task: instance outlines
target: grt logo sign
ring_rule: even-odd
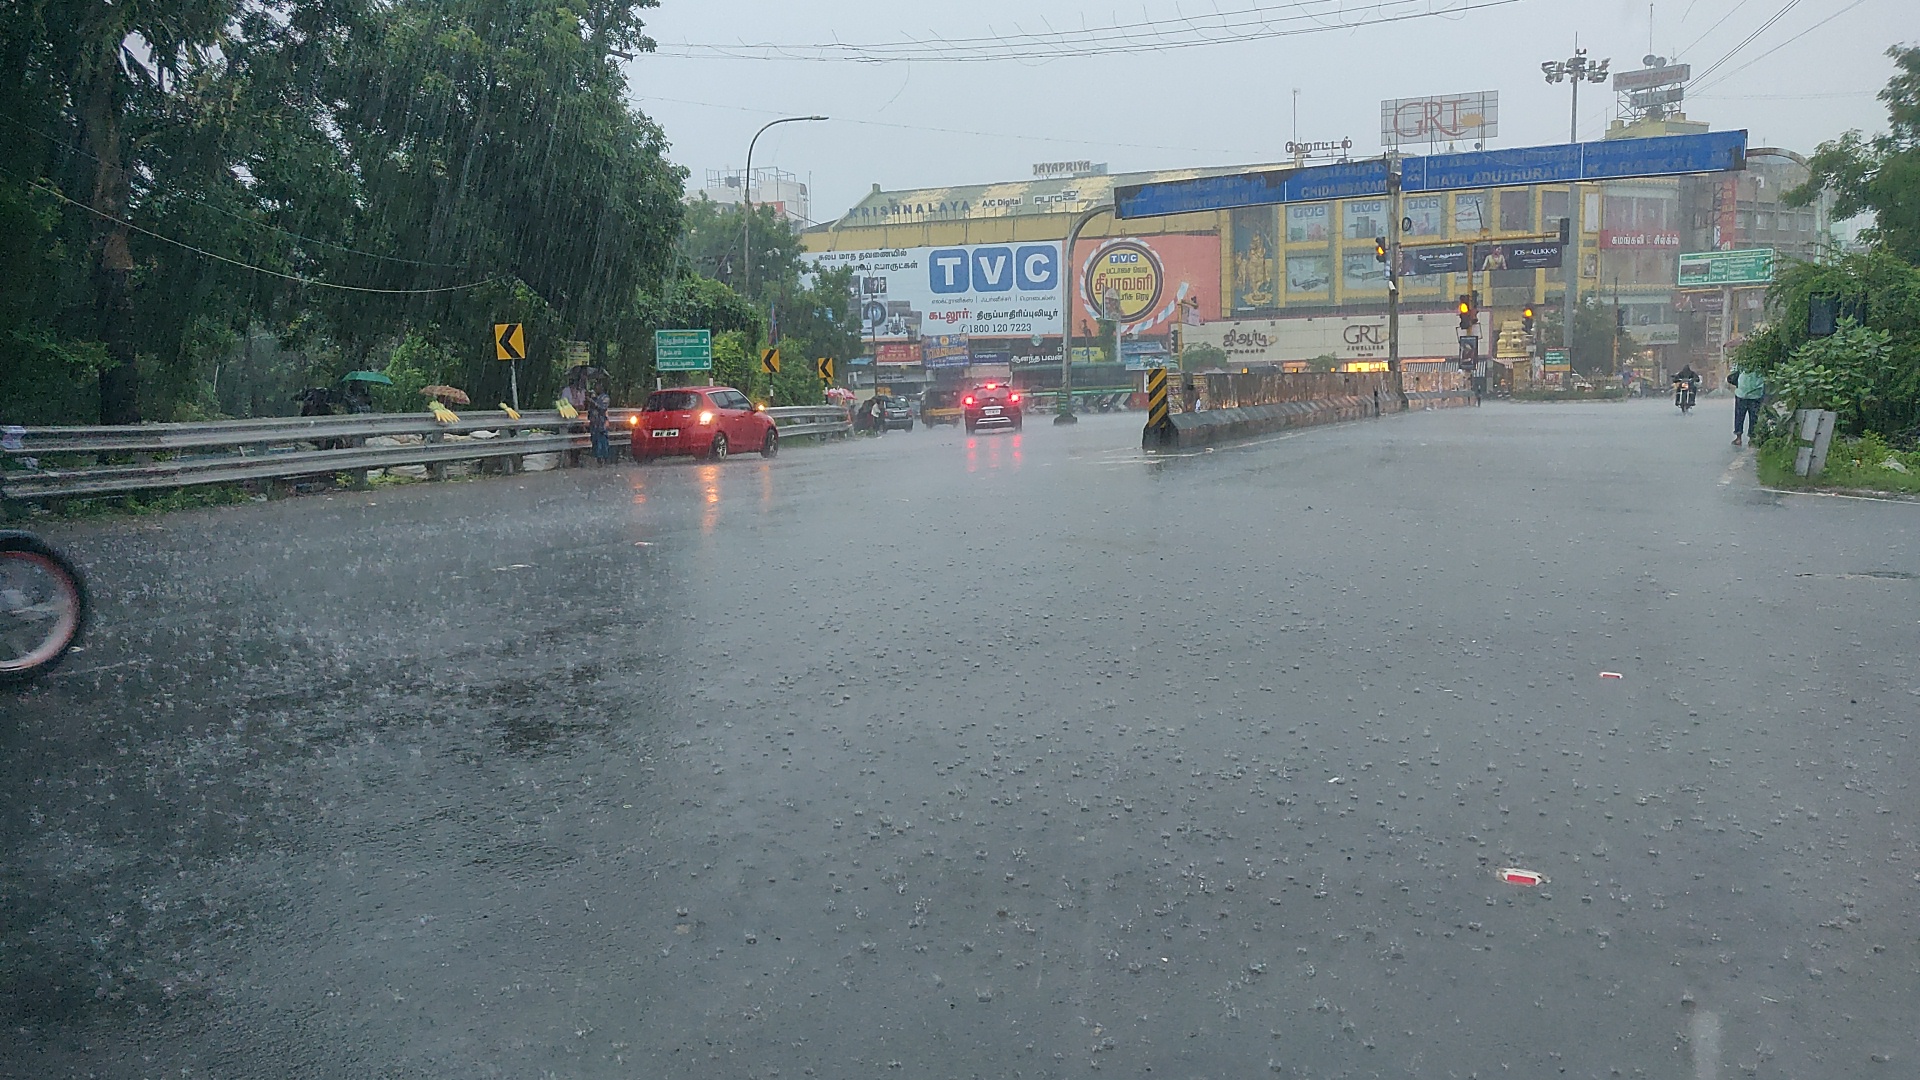
[[[928,256],[929,288],[934,295],[1055,290],[1059,283],[1059,253],[1053,246],[1028,245],[1015,248],[1006,246],[937,249]]]

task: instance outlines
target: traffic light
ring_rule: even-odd
[[[1377,262],[1384,264],[1388,261],[1388,257],[1387,242],[1385,237],[1376,237],[1375,241],[1374,256]]]
[[[1563,246],[1569,244],[1571,240],[1570,218],[1566,217],[1562,217],[1559,221],[1559,241]]]
[[[1616,306],[1615,312],[1616,316],[1616,331],[1617,335],[1625,335],[1627,328],[1627,313],[1625,309]]]
[[[1535,329],[1535,314],[1534,309],[1530,306],[1526,306],[1522,312],[1522,328],[1525,333],[1532,334]]]
[[[1459,294],[1457,309],[1459,316],[1459,329],[1464,332],[1473,330],[1475,326],[1475,307],[1474,300],[1471,294]]]

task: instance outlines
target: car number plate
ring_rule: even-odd
[[[983,407],[983,415],[997,416],[1002,413],[1002,408],[995,406]]]
[[[679,429],[654,429],[651,435],[655,438],[669,438],[678,437],[680,433]]]

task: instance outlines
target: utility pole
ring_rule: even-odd
[[[1577,181],[1569,183],[1569,203],[1571,262],[1563,250],[1564,305],[1563,324],[1563,344],[1571,358],[1574,319],[1579,279],[1582,266],[1583,196]],[[1585,49],[1576,48],[1575,55],[1563,61],[1547,61],[1540,64],[1547,83],[1571,82],[1572,96],[1569,143],[1578,143],[1578,89],[1582,82],[1605,83],[1611,59],[1589,60]]]
[[[1400,157],[1396,150],[1387,153],[1387,193],[1389,218],[1387,240],[1388,327],[1388,359],[1391,388],[1402,410],[1407,406],[1399,347],[1399,288],[1400,250],[1402,230],[1401,215],[1401,191],[1402,177]]]

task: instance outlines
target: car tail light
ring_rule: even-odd
[[[964,398],[964,405],[971,406],[975,404],[975,398],[970,395]]]
[[[698,424],[703,426],[710,425],[714,418],[714,414],[710,411],[703,411],[698,416]]]
[[[637,426],[640,418],[638,413],[629,414],[628,420],[629,426]]]
[[[1017,393],[1013,393],[1010,398],[1010,403],[1017,403],[1021,400],[1021,396]]]

